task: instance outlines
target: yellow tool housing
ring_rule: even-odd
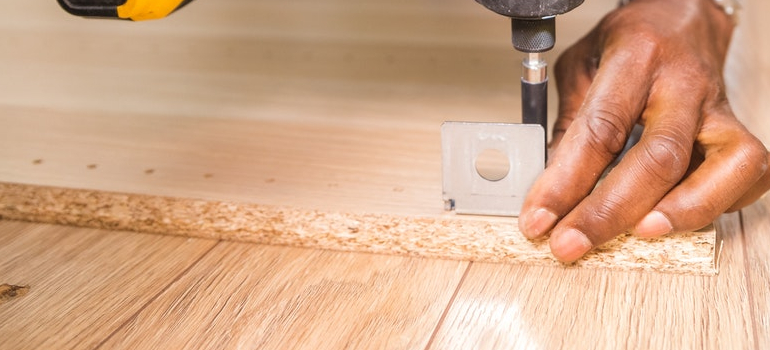
[[[59,4],[68,12],[74,15],[88,17],[113,18],[131,20],[135,21],[157,19],[165,17],[182,7],[191,2],[193,0],[58,0]]]

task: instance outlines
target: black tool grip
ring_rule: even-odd
[[[118,18],[119,18],[118,8],[123,5],[125,5],[128,0],[57,0],[60,5],[64,10],[73,15],[85,17]],[[185,0],[179,2],[174,11],[178,10],[191,2],[193,0]]]
[[[118,17],[117,10],[118,6],[125,4],[126,0],[57,0],[60,5],[64,10],[73,15],[87,17],[95,17],[116,18]]]
[[[546,136],[544,142],[545,145],[547,138],[547,86],[548,78],[544,81],[539,83],[530,83],[523,80],[521,82],[522,116],[522,122],[525,124],[538,124],[542,126]]]

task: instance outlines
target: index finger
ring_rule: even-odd
[[[544,235],[553,228],[557,221],[573,209],[589,194],[608,165],[623,149],[628,135],[643,109],[651,84],[655,48],[642,45],[618,45],[624,49],[607,52],[597,71],[593,82],[575,119],[569,126],[555,151],[549,160],[549,164],[528,193],[520,217],[521,231],[527,237],[536,238]]]

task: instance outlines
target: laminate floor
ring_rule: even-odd
[[[29,289],[0,303],[0,349],[102,349],[125,348],[213,349],[226,348],[293,349],[541,349],[559,348],[582,349],[652,348],[759,349],[768,346],[768,277],[766,245],[752,248],[744,243],[758,241],[743,234],[740,214],[724,215],[718,223],[726,234],[721,270],[717,277],[579,268],[475,263],[344,252],[338,252],[122,232],[114,232],[0,220],[0,283]],[[758,206],[750,210],[761,212],[768,207]],[[747,209],[742,217],[755,215]]]
[[[507,22],[467,0],[417,1],[298,0],[290,2],[199,0],[165,20],[145,24],[74,19],[48,0],[0,0],[6,14],[0,25],[0,121],[19,123],[25,128],[0,128],[0,181],[152,194],[238,200],[258,197],[277,205],[402,214],[441,214],[438,127],[443,120],[514,121],[519,107],[517,55],[508,47]],[[770,349],[770,201],[766,198],[737,214],[724,215],[717,223],[725,235],[720,273],[715,277],[522,264],[489,264],[264,245],[6,221],[0,221],[0,349],[222,348],[309,349],[369,348],[398,349],[582,349]],[[747,0],[725,73],[734,110],[765,142],[769,142],[767,89],[770,84],[770,49],[766,37],[770,2]],[[584,34],[616,0],[596,0],[562,17],[557,52]],[[203,133],[220,133],[223,117],[240,131],[212,142]],[[130,154],[114,154],[109,148],[139,137]],[[301,149],[281,135],[308,140]],[[379,152],[356,152],[360,144]]]

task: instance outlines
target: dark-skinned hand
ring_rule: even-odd
[[[761,197],[770,187],[768,151],[735,117],[727,101],[722,73],[733,26],[730,17],[710,0],[635,0],[609,14],[585,37],[563,53],[554,66],[560,101],[558,120],[555,124],[548,166],[529,192],[520,216],[521,231],[529,238],[545,237],[550,231],[550,247],[555,257],[564,262],[576,261],[593,248],[627,231],[643,237],[654,237],[676,232],[696,230],[709,224],[723,212],[737,210]],[[605,169],[621,152],[631,131],[636,124],[645,126],[642,136],[598,186],[598,182]]]

